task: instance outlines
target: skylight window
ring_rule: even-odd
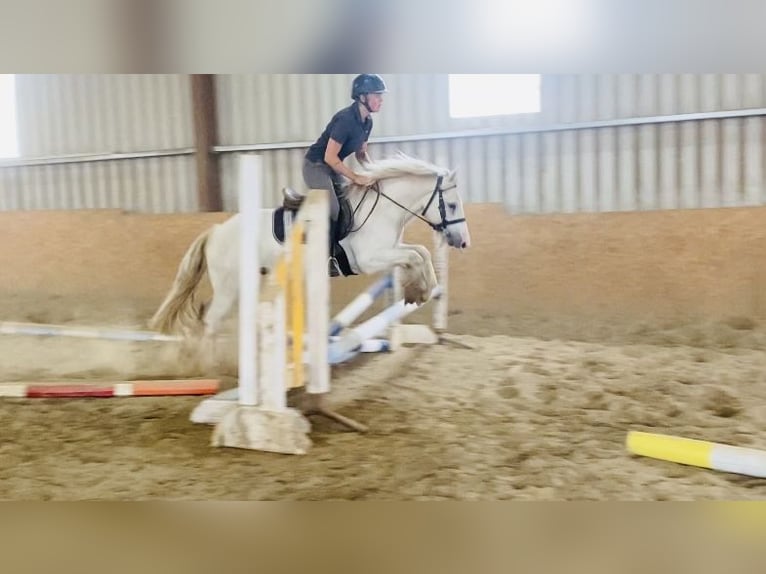
[[[456,74],[449,76],[449,102],[450,116],[454,118],[462,118],[498,116],[541,112],[540,74],[512,74],[500,75],[478,74]]]

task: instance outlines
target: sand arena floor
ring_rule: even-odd
[[[499,205],[467,205],[473,241],[471,251],[450,256],[450,332],[470,349],[452,345],[407,349],[395,354],[367,356],[334,370],[332,401],[339,411],[370,425],[368,435],[352,434],[323,419],[312,419],[314,447],[308,456],[298,457],[209,447],[211,428],[190,424],[189,416],[199,397],[66,400],[0,399],[0,500],[150,499],[388,499],[666,500],[711,499],[761,499],[766,497],[766,481],[631,456],[623,448],[628,429],[647,430],[766,449],[766,208],[509,217]],[[142,328],[161,300],[188,245],[198,233],[227,214],[148,215],[105,210],[69,212],[0,212],[0,219],[0,320]],[[223,344],[219,366],[202,367],[175,345],[1,336],[0,341],[0,381],[79,381],[218,376],[226,387],[234,386],[236,343]],[[345,279],[332,285],[336,309],[368,282]],[[415,226],[412,239],[430,246],[428,234]]]
[[[451,330],[462,344],[404,349],[397,354],[369,355],[334,370],[332,403],[343,413],[369,424],[371,431],[366,436],[349,432],[325,420],[312,418],[314,447],[309,455],[298,457],[209,447],[211,428],[191,424],[187,418],[200,397],[54,400],[0,399],[0,500],[152,499],[237,500],[417,499],[632,500],[755,499],[766,497],[766,481],[629,456],[623,445],[628,429],[655,431],[766,449],[766,329],[747,319],[684,325],[636,325],[626,328],[454,312],[451,317]],[[235,385],[235,344],[226,345],[215,373],[201,368],[178,351],[177,345],[7,336],[0,337],[0,381],[65,381],[220,376],[225,388]],[[114,302],[55,297],[45,301],[5,297],[0,311],[7,320],[140,327],[153,310]]]

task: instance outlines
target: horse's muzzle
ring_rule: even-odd
[[[450,247],[460,249],[467,249],[470,245],[470,236],[465,236],[461,233],[452,232],[448,228],[444,234],[448,244]]]

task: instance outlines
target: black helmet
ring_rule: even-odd
[[[370,93],[382,93],[387,92],[386,85],[380,76],[376,74],[360,74],[353,81],[351,92],[351,98],[355,100],[359,98],[362,95]]]

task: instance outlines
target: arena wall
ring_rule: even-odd
[[[718,319],[732,317],[762,317],[766,312],[766,208],[733,208],[625,213],[512,216],[495,204],[467,205],[473,243],[470,250],[450,256],[450,311],[457,321],[460,315],[481,314],[488,317],[541,316],[608,321],[685,318]],[[86,211],[36,211],[0,213],[0,294],[34,297],[92,297],[92,301],[128,301],[149,311],[159,303],[174,277],[179,260],[192,239],[206,227],[229,216],[223,213],[150,215],[108,210]],[[370,279],[349,278],[333,280],[332,289],[335,306],[347,300]],[[414,223],[406,237],[431,245],[430,230]]]

